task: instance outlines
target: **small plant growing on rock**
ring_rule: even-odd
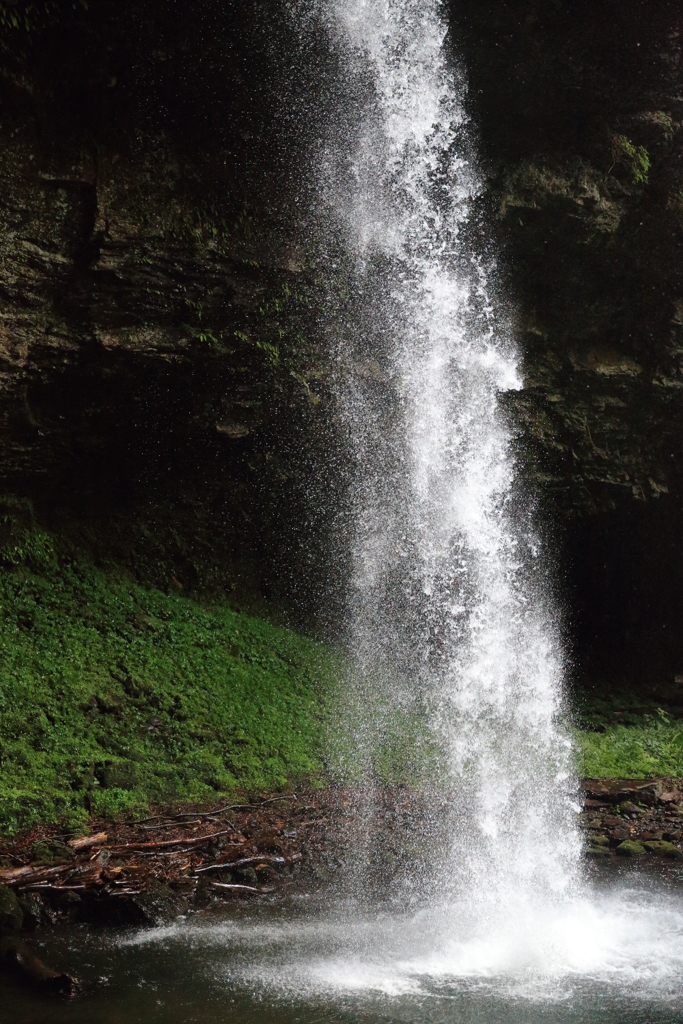
[[[621,163],[627,166],[631,175],[634,184],[647,185],[651,162],[647,149],[643,146],[637,145],[624,135],[620,134],[612,134],[612,149],[613,163]]]

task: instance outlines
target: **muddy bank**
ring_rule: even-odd
[[[585,801],[581,819],[586,835],[588,856],[598,858],[613,856],[640,856],[650,854],[683,861],[683,779],[624,780],[584,779]]]
[[[94,818],[89,835],[76,837],[47,828],[31,830],[0,846],[1,917],[4,930],[32,930],[66,920],[106,925],[158,925],[216,898],[263,895],[283,891],[325,858],[329,841],[330,814],[337,818],[344,815],[344,799],[337,797],[333,806],[328,793],[277,796],[251,803],[219,805],[209,809],[184,808],[133,821],[115,822]]]
[[[428,868],[429,858],[444,840],[445,809],[434,805],[434,797],[399,788],[383,791],[381,801],[373,807],[366,802],[359,812],[358,794],[340,789],[275,796],[248,803],[162,810],[152,817],[123,823],[94,818],[88,835],[76,837],[47,828],[34,829],[0,845],[0,932],[16,934],[67,921],[104,925],[152,926],[167,922],[189,911],[205,908],[217,901],[278,896],[331,884],[362,848],[363,869],[371,880],[395,878]],[[589,857],[645,856],[683,859],[683,779],[607,780],[584,780],[584,807],[579,817],[586,834],[586,852]]]

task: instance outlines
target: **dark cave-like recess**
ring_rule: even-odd
[[[2,490],[31,500],[38,521],[72,544],[154,586],[215,597],[331,634],[338,616],[345,555],[334,532],[344,491],[344,468],[320,329],[325,309],[307,231],[307,161],[335,98],[324,85],[328,58],[314,29],[299,34],[281,3],[100,0],[85,9],[65,2],[28,32],[2,34],[0,93],[0,443]],[[468,98],[489,187],[485,203],[501,267],[501,289],[515,304],[528,384],[507,403],[520,430],[524,469],[551,523],[577,678],[601,687],[666,688],[683,669],[682,597],[683,417],[683,15],[677,3],[451,0],[452,41],[470,80]],[[640,181],[629,148],[647,155],[648,171]]]

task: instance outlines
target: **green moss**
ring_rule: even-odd
[[[278,788],[321,773],[322,723],[332,662],[321,646],[293,633],[223,607],[203,607],[183,595],[145,589],[128,580],[114,578],[84,560],[57,552],[49,535],[26,523],[26,510],[6,508],[0,522],[0,602],[0,829],[6,833],[42,821],[83,821],[91,811],[112,816],[164,800],[211,800],[219,793]]]
[[[648,841],[643,844],[648,851],[659,855],[678,860],[683,859],[683,853],[673,843],[665,841]]]
[[[635,841],[627,840],[618,845],[616,849],[617,855],[630,857],[631,856],[639,856],[645,854],[646,851],[643,845]]]
[[[683,723],[671,722],[664,713],[656,717],[645,717],[640,725],[610,725],[600,732],[578,732],[576,738],[579,771],[585,777],[644,778],[654,776],[683,776]]]

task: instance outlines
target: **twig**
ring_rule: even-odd
[[[214,887],[226,890],[235,890],[253,892],[253,893],[262,894],[268,893],[276,891],[276,887],[259,887],[261,888],[245,885],[213,882],[209,883]]]
[[[84,890],[88,887],[84,885],[54,885],[50,883],[39,882],[28,885],[22,886],[22,890],[29,890],[33,891],[38,890],[67,891]]]
[[[226,835],[235,829],[228,829],[203,836],[189,839],[187,838],[174,839],[156,842],[135,842],[110,846],[106,848],[111,851],[117,851],[135,848],[156,848],[174,845],[185,844],[199,845],[211,839]],[[232,845],[244,845],[240,843]]]
[[[170,821],[162,824],[154,825],[141,825],[141,827],[146,830],[156,830],[170,828],[183,828],[190,827],[195,821],[186,822]],[[199,823],[199,819],[196,818],[196,823]]]
[[[273,855],[255,856],[240,859],[235,861],[218,863],[197,868],[195,873],[218,870],[228,870],[242,866],[258,863],[271,864],[275,863],[286,864],[301,859],[302,854],[294,854],[290,857]]]
[[[274,797],[265,800],[257,804],[240,804],[230,805],[220,809],[202,813],[190,812],[180,813],[174,816],[177,819],[194,816],[199,817],[209,817],[212,815],[219,815],[230,810],[243,810],[258,809],[266,805],[274,802],[298,799],[296,794]],[[153,819],[143,819],[147,821]]]
[[[170,816],[163,814],[148,817],[134,821],[122,822],[126,826],[140,825],[146,822],[158,820],[162,818],[167,818]]]
[[[170,851],[150,851],[134,852],[130,855],[138,857],[175,857],[184,854],[194,852],[195,848],[191,847],[189,848]]]

